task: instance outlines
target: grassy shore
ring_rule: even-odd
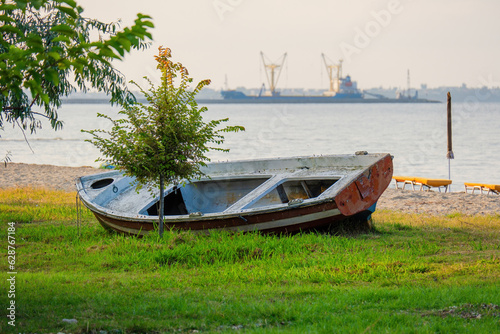
[[[75,193],[27,189],[0,190],[1,245],[4,254],[0,267],[7,278],[10,270],[7,258],[9,222],[15,222],[15,298],[9,298],[7,292],[0,295],[0,305],[4,310],[15,300],[15,327],[10,326],[5,316],[0,324],[0,332],[25,333],[100,333],[149,333],[234,332],[238,330],[248,333],[276,332],[299,333],[491,333],[500,331],[500,215],[471,217],[458,214],[445,216],[413,215],[381,210],[374,215],[374,230],[367,233],[342,231],[335,233],[303,233],[290,236],[268,236],[255,233],[235,234],[220,232],[205,235],[168,231],[161,240],[153,234],[141,239],[106,233],[87,210],[83,210],[81,228],[76,225]],[[78,323],[65,323],[62,319],[76,319]]]

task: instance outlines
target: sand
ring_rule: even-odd
[[[81,176],[107,171],[106,170],[89,167],[65,167],[48,165],[44,165],[17,163],[8,163],[6,167],[0,164],[0,188],[23,187],[45,188],[68,191],[76,191],[75,183],[77,178]]]
[[[457,213],[462,213],[468,215],[491,215],[500,214],[500,195],[468,194],[463,191],[447,193],[435,191],[420,191],[393,189],[388,188],[378,202],[378,209],[386,209],[412,213],[427,213],[435,215],[443,215]],[[0,188],[23,187],[38,187],[68,191],[75,191],[75,182],[78,177],[107,171],[90,167],[63,167],[59,166],[13,163],[9,163],[6,167],[0,164]],[[452,185],[456,189],[463,185]]]
[[[379,200],[377,209],[387,209],[401,211],[409,213],[427,213],[435,215],[444,215],[456,213],[462,213],[468,215],[493,215],[500,214],[500,195],[494,195],[479,194],[476,190],[476,194],[465,193],[465,189],[461,192],[454,192],[446,193],[435,191],[419,191],[395,189],[387,189]]]

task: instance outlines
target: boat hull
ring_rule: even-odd
[[[299,208],[288,210],[281,212],[275,212],[234,217],[222,217],[218,219],[193,221],[184,223],[172,222],[167,219],[163,222],[166,230],[172,229],[177,230],[189,230],[195,232],[200,232],[212,230],[225,230],[239,232],[243,232],[260,231],[266,233],[291,233],[321,227],[346,218],[338,209],[335,203],[325,203],[327,204],[304,208]],[[95,216],[102,226],[109,230],[125,234],[144,235],[151,231],[157,230],[158,220],[138,221],[119,219],[114,218],[107,215],[94,212]]]

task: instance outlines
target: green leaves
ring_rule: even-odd
[[[85,90],[92,88],[111,95],[113,103],[129,103],[135,100],[127,88],[124,77],[111,65],[111,59],[121,59],[134,48],[142,49],[148,46],[147,41],[151,39],[149,29],[154,27],[150,17],[140,13],[132,26],[119,29],[116,23],[107,24],[93,19],[89,19],[82,16],[83,9],[73,0],[0,0],[0,33],[3,37],[0,44],[0,128],[6,122],[20,121],[24,127],[34,131],[38,123],[31,108],[37,106],[43,109],[42,116],[48,119],[55,129],[60,126],[55,110],[61,103],[61,98],[78,89]],[[90,41],[93,35],[100,36],[100,40]]]
[[[76,33],[74,29],[68,25],[66,24],[61,24],[59,25],[53,26],[50,30],[60,35],[66,36],[70,38],[75,36]]]
[[[77,19],[79,14],[77,10],[75,10],[75,7],[56,6],[57,9],[62,12],[66,14],[75,19]],[[75,5],[76,7],[76,2]]]
[[[45,76],[47,80],[55,86],[56,86],[60,83],[58,71],[53,68],[47,68],[45,71]]]

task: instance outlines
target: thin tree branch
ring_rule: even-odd
[[[31,105],[30,103],[29,109],[31,109],[34,104],[39,96],[39,94],[37,94],[34,99],[33,98]]]
[[[19,123],[17,119],[16,118],[16,123],[22,132],[24,137],[25,141],[32,152],[33,154],[35,153],[30,144],[28,140],[24,130]]]
[[[42,114],[41,113],[32,111],[31,113],[35,115],[38,115],[43,117],[47,119],[51,119],[49,116]]]

